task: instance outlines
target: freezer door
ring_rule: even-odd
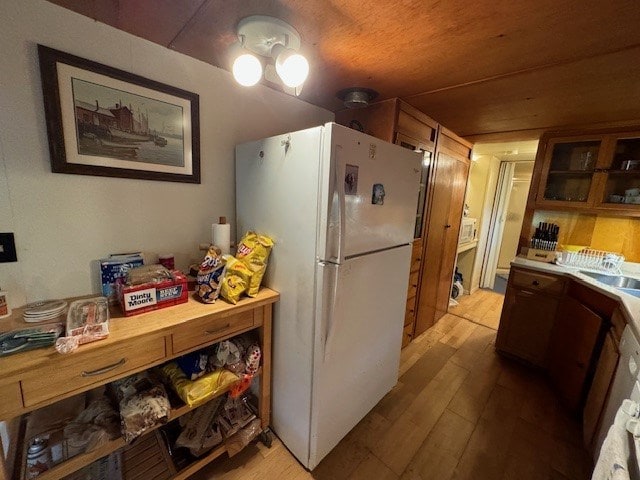
[[[320,259],[340,264],[345,258],[412,242],[420,184],[421,164],[422,158],[420,154],[336,124],[326,124],[323,142],[325,159],[329,156],[329,169],[323,169],[327,211],[327,218],[321,217],[321,221],[326,221],[326,226],[320,226],[319,231],[326,231],[326,239],[319,239]]]
[[[348,259],[341,265],[321,263],[318,268],[318,318],[315,335],[311,421],[310,455],[307,467],[313,469],[397,382],[411,249],[410,245],[396,248]]]

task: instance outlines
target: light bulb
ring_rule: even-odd
[[[246,53],[237,57],[234,62],[232,68],[233,76],[238,83],[244,86],[252,86],[258,83],[262,75],[262,65],[258,59],[253,55]]]
[[[276,71],[286,86],[294,88],[303,84],[307,77],[309,72],[309,66],[308,62],[304,56],[290,49],[287,49],[278,55],[275,63]]]

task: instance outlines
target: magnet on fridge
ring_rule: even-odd
[[[357,195],[358,177],[358,166],[347,164],[345,171],[345,186],[344,184],[345,195]]]
[[[383,184],[374,184],[373,186],[372,197],[372,204],[377,205],[383,205],[384,203],[385,192]]]

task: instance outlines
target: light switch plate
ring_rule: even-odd
[[[0,263],[16,262],[17,260],[15,242],[13,233],[0,233]]]

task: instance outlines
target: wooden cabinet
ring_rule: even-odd
[[[6,420],[118,379],[149,368],[193,350],[204,347],[244,332],[255,330],[262,349],[262,362],[258,385],[258,408],[262,429],[267,428],[270,422],[271,354],[271,319],[272,305],[278,298],[278,293],[263,287],[255,298],[245,298],[235,306],[221,301],[212,304],[204,304],[190,297],[188,303],[124,318],[118,311],[114,311],[110,320],[110,333],[109,338],[82,346],[74,353],[67,355],[58,354],[53,347],[39,349],[0,358],[0,365],[3,375],[0,385],[0,420]],[[44,480],[61,478],[126,445],[123,438],[117,438],[89,453],[78,455],[38,476]],[[176,478],[185,478],[226,451],[224,446],[220,446],[176,474]],[[0,321],[0,331],[13,330],[24,326],[20,307],[8,318]],[[183,405],[171,408],[170,421],[190,411],[190,407]],[[13,477],[0,469],[0,479]]]
[[[577,411],[582,405],[586,395],[585,388],[593,353],[596,347],[603,320],[601,316],[571,296],[566,296],[560,303],[556,317],[550,343],[548,363],[550,377],[562,401],[570,410]]]
[[[244,312],[226,317],[217,315],[210,315],[193,321],[188,329],[182,329],[173,333],[172,338],[173,353],[182,354],[209,344],[212,338],[216,338],[225,337],[233,335],[237,332],[253,326],[254,322],[255,310],[249,310]]]
[[[336,113],[336,122],[410,149],[422,152],[424,157],[420,193],[416,214],[411,274],[408,286],[408,296],[403,341],[403,347],[414,337],[428,328],[447,311],[451,289],[459,229],[470,162],[471,144],[460,138],[417,109],[396,98],[370,105],[367,109],[343,110]]]
[[[458,244],[458,240],[470,163],[471,144],[462,143],[446,129],[442,128],[439,136],[435,159],[435,171],[430,192],[431,198],[425,242],[425,259],[423,263],[421,285],[419,296],[416,325],[416,336],[429,328],[447,312],[450,298]]]
[[[623,215],[640,216],[640,194],[633,189],[640,189],[640,128],[632,127],[619,130],[596,130],[588,132],[550,132],[542,136],[539,146],[530,199],[533,207],[541,209],[547,208]]]
[[[50,363],[33,370],[24,373],[21,379],[22,390],[25,407],[33,407],[53,399],[60,399],[116,379],[146,368],[162,361],[166,358],[165,339],[160,335],[153,335],[141,338],[134,338],[122,343],[102,346],[97,342],[91,350],[77,352],[72,355],[61,355],[54,352]]]
[[[498,332],[496,340],[496,350],[520,358],[536,366],[545,368],[547,364],[549,345],[559,303],[559,295],[563,293],[565,281],[561,278],[551,275],[517,269],[512,269],[509,279]],[[549,284],[555,285],[550,294],[540,287]]]
[[[418,288],[420,275],[420,269],[422,262],[422,243],[418,241],[413,243],[412,252],[412,261],[410,269],[409,283],[407,295],[407,299],[403,332],[402,344],[402,348],[409,344],[414,335],[416,309]]]

